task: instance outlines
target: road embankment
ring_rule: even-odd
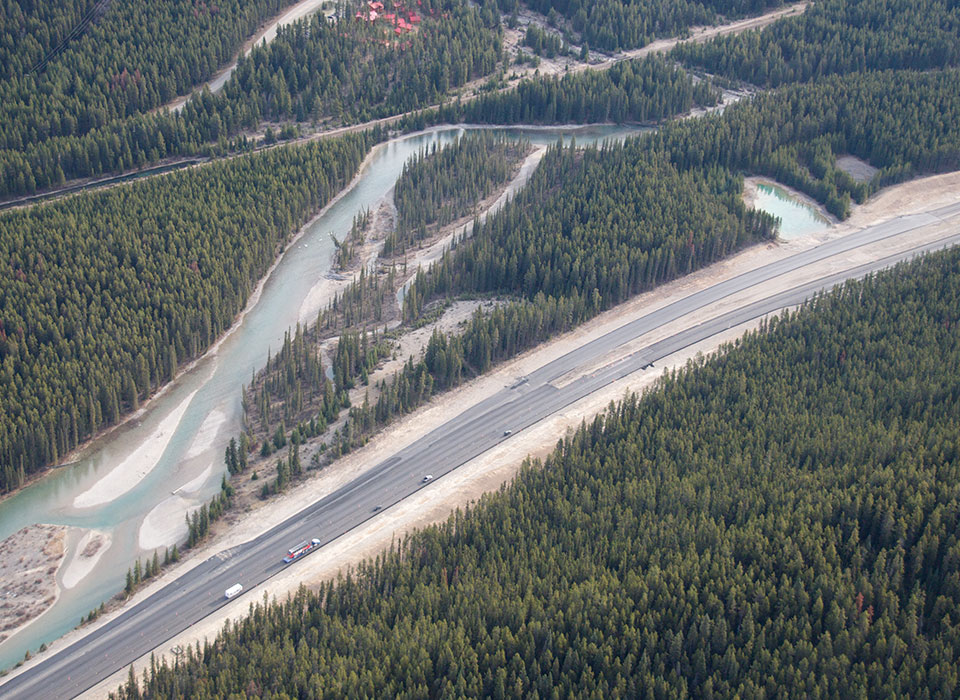
[[[371,440],[369,444],[328,467],[315,477],[291,490],[283,499],[269,503],[241,517],[229,533],[197,554],[201,558],[248,540],[351,481],[370,467],[440,426],[465,407],[482,401],[543,365],[631,321],[713,285],[759,267],[893,218],[960,202],[960,173],[949,173],[888,188],[854,211],[849,221],[813,235],[787,242],[762,244],[616,307],[569,333],[528,352],[487,375],[442,396],[422,410],[401,419]],[[664,372],[681,367],[700,353],[709,353],[761,324],[761,317],[739,325],[657,361],[655,367],[633,373],[598,390],[523,431],[383,512],[257,589],[255,596],[244,596],[153,651],[172,661],[172,649],[216,636],[226,619],[245,615],[250,603],[264,595],[283,599],[302,584],[313,585],[331,579],[366,558],[375,555],[412,530],[445,520],[455,508],[461,508],[512,479],[526,455],[546,455],[563,435],[629,392],[643,391],[653,385]],[[956,220],[935,222],[824,260],[728,298],[637,338],[617,353],[617,357],[725,313],[808,281],[854,268],[956,233]],[[126,678],[125,670],[103,682],[83,695],[88,698],[103,698]],[[582,376],[618,358],[606,357],[591,365],[577,369]],[[138,670],[150,662],[147,655],[134,664]]]

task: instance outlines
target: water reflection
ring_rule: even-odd
[[[831,224],[829,220],[808,204],[803,203],[791,195],[783,188],[772,184],[762,183],[757,186],[757,194],[754,207],[767,212],[781,219],[780,238],[788,240],[808,235],[828,228]]]

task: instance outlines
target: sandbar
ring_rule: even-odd
[[[195,507],[189,501],[178,495],[173,495],[162,501],[148,513],[140,527],[138,540],[140,548],[144,550],[151,550],[163,546],[168,546],[185,539],[188,532],[184,515]]]
[[[108,532],[92,529],[87,529],[76,545],[72,556],[61,577],[61,586],[65,589],[72,589],[93,570],[103,555],[111,547],[112,537]]]
[[[59,596],[56,574],[65,556],[66,527],[59,525],[35,524],[23,528],[0,542],[0,642],[33,620],[55,603]]]
[[[210,447],[220,429],[227,419],[225,412],[218,408],[210,412],[201,425],[188,451],[185,456],[185,459],[191,459],[202,454]]]
[[[158,463],[169,443],[187,408],[197,392],[193,391],[161,421],[154,433],[147,438],[128,456],[100,479],[91,487],[76,497],[73,503],[74,508],[88,508],[110,502],[133,489],[147,476]]]

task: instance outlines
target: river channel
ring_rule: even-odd
[[[302,319],[312,318],[329,300],[313,291],[330,271],[333,248],[330,233],[341,239],[347,234],[355,215],[364,209],[373,209],[395,182],[407,160],[422,149],[445,145],[472,128],[448,127],[400,137],[378,145],[352,187],[308,227],[285,252],[265,282],[259,298],[213,352],[209,352],[150,403],[142,414],[85,447],[76,462],[51,471],[42,479],[0,503],[0,540],[30,524],[47,523],[72,526],[66,557],[57,577],[62,592],[50,610],[0,644],[0,668],[8,668],[25,655],[77,626],[83,616],[123,588],[126,572],[138,557],[152,556],[154,550],[183,540],[186,533],[184,515],[216,494],[224,472],[223,453],[226,443],[240,431],[242,412],[240,401],[241,384],[250,382],[251,375],[282,342],[284,333]],[[555,143],[559,138],[585,145],[636,134],[641,130],[626,127],[598,126],[561,128],[504,128],[495,131],[539,145]],[[105,542],[86,576],[73,562],[83,533],[94,530]]]

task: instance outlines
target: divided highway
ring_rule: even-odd
[[[686,297],[620,327],[547,364],[462,413],[327,496],[252,541],[217,554],[97,630],[0,685],[0,698],[70,698],[79,694],[226,604],[224,590],[239,581],[247,593],[286,567],[281,561],[288,546],[317,536],[325,545],[373,516],[375,508],[386,508],[424,487],[425,474],[438,478],[507,439],[506,431],[516,433],[606,385],[675,352],[745,322],[800,303],[823,289],[928,251],[960,243],[960,225],[952,236],[840,273],[817,279],[683,330],[566,383],[556,381],[576,369],[590,367],[626,343],[736,293],[762,285],[778,277],[839,254],[931,224],[960,221],[960,203],[922,214],[902,217],[829,242],[743,274]]]

